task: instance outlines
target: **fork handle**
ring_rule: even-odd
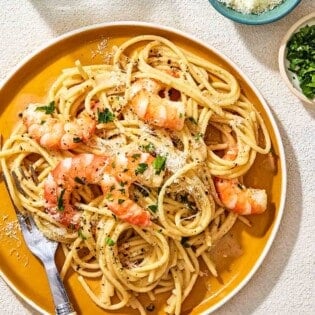
[[[67,303],[63,304],[61,304],[57,305],[55,309],[56,311],[56,315],[76,315],[77,313],[73,311],[73,308],[70,302]]]
[[[60,304],[55,307],[55,311],[56,315],[77,315],[77,313],[73,311],[73,308],[71,303],[69,301],[68,303],[62,304]]]
[[[70,301],[67,294],[62,281],[59,275],[59,273],[54,263],[45,266],[45,269],[48,277],[49,283],[53,298],[55,307],[55,311],[56,315],[76,315],[76,314]]]

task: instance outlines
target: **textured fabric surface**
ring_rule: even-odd
[[[3,80],[16,64],[40,45],[57,36],[83,26],[97,23],[124,20],[134,20],[152,22],[174,27],[192,35],[208,44],[213,46],[233,60],[250,78],[266,99],[277,121],[284,144],[288,169],[288,180],[287,197],[284,216],[279,231],[272,247],[263,264],[245,288],[215,313],[220,315],[229,314],[315,314],[314,298],[314,212],[315,198],[314,188],[315,176],[315,123],[315,109],[305,105],[292,95],[280,76],[277,63],[277,55],[280,42],[290,26],[301,17],[315,10],[315,0],[303,0],[295,10],[281,21],[263,26],[251,26],[239,25],[219,15],[206,0],[191,1],[187,0],[168,1],[164,0],[155,1],[141,0],[136,1],[116,0],[99,1],[67,0],[0,0],[0,80]],[[0,314],[37,314],[33,310],[12,293],[5,283],[0,278]]]

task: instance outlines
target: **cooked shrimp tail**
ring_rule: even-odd
[[[230,179],[216,178],[214,179],[216,190],[221,201],[226,208],[238,214],[242,215],[259,214],[264,212],[267,208],[267,195],[265,190],[261,189],[248,188],[241,184],[238,179]],[[227,160],[233,160],[236,158],[238,150],[236,143],[230,139],[230,145],[223,158]]]
[[[264,212],[267,207],[267,195],[265,190],[261,189],[247,188],[243,185],[236,179],[227,179],[215,178],[215,185],[220,199],[224,206],[234,212],[241,215],[259,214]]]
[[[78,146],[79,143],[88,141],[94,133],[96,125],[96,120],[92,116],[85,112],[81,113],[78,117],[68,121],[62,121],[52,115],[53,108],[49,111],[46,106],[42,106],[42,104],[31,104],[23,111],[23,124],[27,127],[29,135],[37,141],[41,145],[49,149],[62,150],[66,150],[73,149]]]
[[[179,131],[183,129],[185,118],[185,107],[183,102],[169,99],[165,97],[160,97],[165,93],[162,84],[152,79],[139,79],[131,86],[131,108],[141,120],[153,125]],[[180,98],[180,95],[176,98]]]

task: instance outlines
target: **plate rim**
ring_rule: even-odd
[[[251,269],[239,284],[221,300],[206,310],[201,313],[201,315],[207,315],[214,312],[229,301],[233,297],[245,287],[257,271],[269,252],[277,234],[283,216],[286,197],[287,185],[287,168],[284,148],[280,132],[275,119],[268,104],[251,80],[238,66],[234,61],[219,51],[214,47],[199,39],[194,35],[169,26],[162,25],[157,23],[128,20],[122,20],[88,25],[65,33],[49,40],[41,45],[31,53],[25,56],[7,75],[0,83],[0,89],[3,89],[8,82],[13,78],[16,72],[44,50],[66,39],[84,32],[104,28],[116,26],[127,26],[148,27],[176,34],[200,45],[208,50],[212,51],[220,57],[225,62],[233,68],[246,82],[252,90],[264,109],[271,125],[279,151],[279,156],[281,167],[281,187],[278,214],[275,219],[273,228],[261,253]],[[11,280],[5,275],[0,266],[0,276],[12,290],[34,309],[43,314],[49,314],[16,288]]]

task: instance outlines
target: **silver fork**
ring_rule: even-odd
[[[76,315],[76,314],[66,292],[66,291],[55,264],[55,253],[57,249],[58,243],[50,240],[44,236],[40,230],[37,227],[32,217],[28,215],[23,215],[17,208],[14,203],[9,190],[6,179],[4,179],[5,184],[18,219],[25,242],[28,247],[33,254],[40,259],[44,266],[49,281],[50,289],[52,294],[55,307],[55,313],[58,315]]]

